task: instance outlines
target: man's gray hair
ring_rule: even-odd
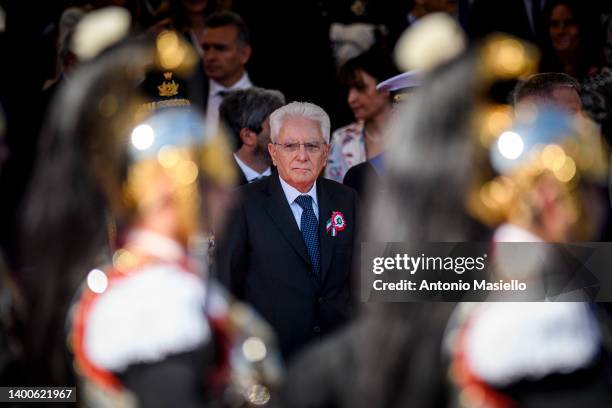
[[[306,102],[292,102],[273,112],[270,117],[271,138],[272,142],[276,142],[280,130],[284,122],[287,117],[303,117],[318,122],[320,127],[321,133],[326,143],[330,143],[330,127],[331,129],[330,119],[327,113],[320,107],[314,104]]]
[[[259,134],[262,130],[263,123],[272,112],[286,104],[284,95],[279,91],[254,87],[237,90],[232,91],[225,96],[219,108],[219,115],[222,120],[230,131],[234,144],[235,151],[242,146],[242,141],[240,137],[240,131],[245,128]]]

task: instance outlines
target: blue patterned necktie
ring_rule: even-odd
[[[300,227],[311,261],[315,275],[315,276],[320,277],[320,266],[321,264],[318,231],[318,221],[314,213],[312,206],[312,197],[308,195],[300,195],[294,200],[303,210],[301,217]]]

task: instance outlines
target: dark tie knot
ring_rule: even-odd
[[[224,97],[230,92],[226,90],[219,90],[218,92],[217,90],[217,95],[222,96],[220,97]]]
[[[308,195],[299,195],[295,200],[296,203],[304,210],[308,210],[308,209],[312,210],[312,197]]]

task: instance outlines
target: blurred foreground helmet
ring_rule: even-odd
[[[588,239],[593,237],[595,225],[588,226],[600,220],[588,220],[594,215],[585,210],[581,191],[587,186],[604,187],[607,180],[608,164],[607,148],[596,124],[582,115],[571,115],[552,106],[544,105],[525,104],[517,108],[513,117],[500,111],[489,116],[489,120],[494,120],[495,115],[508,115],[505,120],[511,125],[489,139],[480,140],[488,151],[490,169],[482,171],[477,175],[483,183],[476,183],[469,200],[469,208],[475,216],[491,226],[519,216],[520,212],[529,212],[530,193],[543,178],[554,184],[571,203],[572,209],[568,222],[575,224],[580,219],[584,231],[572,238]]]
[[[410,91],[419,86],[421,82],[419,71],[409,71],[384,80],[378,84],[377,83],[376,89],[381,92],[389,91],[394,102],[400,102],[406,100]]]
[[[156,111],[133,128],[126,147],[127,159],[127,177],[122,187],[122,201],[133,216],[145,217],[156,214],[169,199],[176,204],[179,212],[179,219],[176,232],[180,242],[187,246],[189,237],[193,237],[203,226],[200,220],[204,204],[212,205],[201,201],[199,191],[204,187],[204,183],[228,187],[233,186],[234,174],[227,162],[230,151],[222,133],[212,133],[206,125],[202,116],[189,108],[167,108]]]
[[[599,221],[593,207],[601,197],[587,194],[605,186],[608,170],[608,152],[597,125],[581,115],[573,115],[546,104],[523,104],[512,110],[511,106],[495,103],[490,94],[493,87],[499,82],[526,75],[533,71],[537,60],[528,45],[510,37],[492,36],[480,46],[476,54],[476,85],[480,90],[473,108],[470,127],[472,164],[466,200],[467,211],[475,218],[492,227],[504,223],[546,230],[548,226],[541,226],[541,190],[547,189],[557,210],[555,224],[559,231],[547,230],[547,236],[523,235],[516,240],[522,242],[534,236],[538,241],[591,240]],[[444,342],[449,349],[448,379],[455,394],[451,398],[453,406],[498,408],[523,406],[530,407],[608,406],[612,397],[603,363],[609,354],[602,339],[602,329],[608,323],[589,304],[576,302],[556,303],[482,302],[460,304],[448,324]],[[526,270],[524,260],[529,255],[522,251],[519,258],[506,255],[496,242],[494,263],[518,275],[534,272],[531,279],[544,275],[548,266],[568,266],[554,264],[559,258],[539,256],[531,266],[534,271]],[[460,63],[446,69],[459,71]],[[473,80],[474,76],[465,75],[465,81]],[[570,235],[553,233],[568,230]]]

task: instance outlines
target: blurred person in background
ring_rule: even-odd
[[[379,50],[372,49],[348,61],[340,70],[339,77],[343,84],[348,88],[347,101],[357,121],[335,131],[332,135],[330,152],[325,170],[325,177],[336,181],[341,182],[349,168],[355,165],[371,159],[382,153],[384,146],[383,135],[392,112],[392,100],[389,92],[376,90],[378,83],[397,74],[397,69],[388,55]]]
[[[254,87],[249,89],[232,91],[224,97],[219,109],[220,117],[230,133],[234,148],[234,159],[237,165],[238,185],[244,185],[262,178],[271,175],[271,158],[268,151],[268,145],[270,141],[270,131],[269,116],[272,112],[285,104],[284,96],[278,91]]]
[[[356,190],[360,198],[364,203],[368,199],[368,195],[379,193],[382,188],[381,178],[384,174],[385,169],[384,160],[384,151],[379,154],[359,164],[357,164],[348,169],[343,179],[342,183]],[[387,79],[379,83],[376,87],[377,91],[382,92],[389,92],[393,101],[395,112],[399,109],[397,105],[410,99],[410,94],[420,84],[420,74],[416,71],[410,71]],[[385,150],[387,142],[383,141]]]
[[[166,30],[175,30],[194,47],[199,56],[198,68],[191,75],[190,82],[193,89],[198,88],[207,89],[209,80],[204,68],[203,57],[203,51],[200,43],[206,20],[217,11],[227,10],[231,1],[221,0],[144,0],[141,14],[136,23],[140,30],[146,33],[156,35]],[[200,93],[198,89],[198,96],[190,95],[191,102],[202,110],[206,109],[208,98],[207,92]]]
[[[605,119],[598,115],[606,105],[602,105],[597,108],[588,102],[594,100],[589,96],[597,96],[592,94],[595,90],[587,85],[587,90],[584,94],[580,85],[573,77],[563,73],[551,72],[536,74],[517,84],[513,94],[514,105],[518,106],[531,103],[546,104],[558,107],[570,114],[584,113],[594,120]],[[612,215],[608,197],[603,208],[597,206],[592,209],[604,214],[600,220],[599,235],[592,237],[604,241],[609,241],[612,236]],[[602,133],[609,129],[603,120]],[[583,103],[581,96],[587,101],[586,109],[583,110]],[[600,186],[601,191],[607,190],[607,186]],[[609,142],[609,137],[604,133],[605,140]],[[605,101],[604,97],[595,99],[599,101]],[[599,201],[595,200],[595,204]]]
[[[603,43],[604,38],[601,25],[601,16],[573,0],[552,0],[547,2],[543,11],[544,21],[546,25],[547,43],[544,54],[541,69],[544,72],[550,71],[563,72],[581,81],[588,77],[599,73],[604,64]]]
[[[610,107],[612,103],[612,78],[610,66],[605,57],[605,35],[602,25],[602,14],[598,13],[600,4],[594,4],[584,5],[572,0],[556,0],[547,2],[544,12],[548,30],[548,43],[544,50],[544,56],[541,66],[542,71],[555,71],[568,74],[577,79],[580,84],[580,93],[585,113],[602,126],[602,132],[609,143],[612,139],[612,118]]]
[[[612,402],[612,388],[609,375],[612,346],[607,328],[611,322],[604,305],[588,302],[589,287],[571,284],[582,279],[579,270],[580,259],[562,245],[551,245],[599,239],[608,204],[603,188],[607,184],[608,150],[596,124],[582,116],[574,81],[564,75],[551,73],[532,76],[517,90],[519,102],[515,107],[512,127],[492,140],[489,151],[489,161],[496,174],[479,188],[480,204],[473,194],[471,212],[488,224],[497,218],[493,239],[495,253],[494,266],[499,278],[519,278],[541,292],[541,302],[499,302],[505,299],[503,293],[495,294],[490,302],[459,305],[449,322],[446,334],[446,355],[449,360],[452,398],[463,402],[467,406],[573,407],[578,406],[606,407]],[[547,79],[551,87],[534,92],[536,84],[543,85]],[[510,151],[520,142],[522,151]]]
[[[208,95],[205,108],[208,121],[213,122],[218,121],[219,107],[225,95],[231,90],[251,88],[253,85],[246,70],[246,65],[250,58],[252,51],[249,31],[247,26],[239,15],[229,10],[212,14],[206,21],[205,26],[199,38],[199,43],[203,53],[202,59],[208,80],[204,89]]]

